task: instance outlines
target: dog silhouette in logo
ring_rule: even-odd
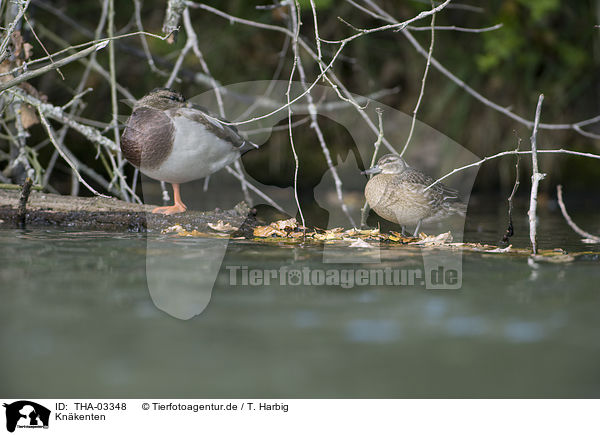
[[[26,420],[20,423],[22,425],[36,426],[40,425],[39,419],[44,427],[49,425],[50,410],[34,402],[22,400],[3,405],[6,409],[6,425],[8,432],[14,432],[15,429],[20,419],[25,418]]]

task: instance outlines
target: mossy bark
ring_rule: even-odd
[[[25,226],[55,226],[78,229],[118,231],[157,231],[178,224],[189,230],[210,231],[208,224],[222,221],[238,228],[246,221],[245,228],[254,218],[254,211],[243,201],[230,210],[198,211],[188,211],[184,213],[169,216],[150,213],[157,206],[128,203],[114,198],[90,197],[78,197],[58,195],[33,190],[28,197],[24,219]],[[0,228],[14,228],[18,226],[22,216],[19,216],[19,200],[21,193],[21,186],[3,185],[0,189]]]

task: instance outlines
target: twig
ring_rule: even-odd
[[[583,230],[573,222],[567,211],[563,201],[562,192],[562,185],[557,185],[557,197],[559,206],[561,210],[563,216],[569,225],[576,233],[585,238],[592,240],[596,242],[600,242],[600,237],[589,233]]]
[[[420,91],[412,116],[411,125],[407,139],[405,144],[400,154],[401,158],[403,156],[408,147],[413,134],[416,122],[417,114],[419,108],[424,94],[426,82],[427,77],[431,61],[434,46],[435,38],[435,19],[436,15],[434,12],[431,19],[431,40],[430,44],[425,68],[422,79]]]
[[[321,39],[322,42],[333,44],[347,43],[357,38],[367,34],[389,30],[393,30],[397,31],[405,29],[407,25],[415,21],[417,21],[440,11],[451,1],[449,0],[445,0],[444,2],[427,11],[423,11],[416,16],[402,22],[394,22],[380,27],[365,29],[360,29],[353,26],[352,27],[359,32],[341,40],[329,40]]]
[[[536,237],[537,217],[536,213],[537,207],[537,198],[539,181],[543,179],[546,175],[539,172],[537,157],[537,135],[542,103],[543,103],[544,98],[543,94],[540,94],[536,109],[534,125],[531,140],[532,172],[532,184],[530,198],[530,205],[528,213],[529,218],[530,238],[533,255],[537,255],[537,242]]]
[[[381,108],[377,108],[376,111],[378,116],[379,132],[378,137],[374,145],[374,149],[371,160],[370,167],[374,166],[377,159],[378,152],[384,135],[383,130],[383,118],[382,120],[383,111]],[[363,206],[361,209],[361,220],[360,225],[361,229],[365,227],[368,216],[369,209],[369,205],[366,199]],[[370,174],[369,179],[373,176]]]
[[[0,92],[10,88],[18,84],[31,79],[52,70],[59,68],[59,67],[72,62],[86,56],[91,53],[106,47],[109,41],[104,41],[94,44],[94,45],[74,54],[45,66],[32,71],[29,71],[10,80],[2,83],[0,83]]]
[[[169,38],[167,38],[167,42],[172,45],[176,38],[174,32],[178,30],[179,22],[186,3],[184,0],[168,0],[167,9],[162,29],[165,34],[169,35]]]
[[[108,82],[110,82],[110,75],[96,60],[96,52],[93,52],[88,59],[82,58],[78,60],[81,63],[86,66],[86,69],[81,77],[80,84],[77,89],[81,90],[87,81],[91,70],[95,71],[103,77]],[[41,23],[37,23],[38,30],[47,37],[51,39],[58,44],[63,45],[68,45],[68,43],[45,27]],[[118,91],[127,99],[134,102],[136,99],[130,91],[118,83],[116,83]],[[101,34],[100,33],[105,24],[107,12],[103,9],[97,30],[97,34]],[[69,51],[73,51],[71,48]]]
[[[329,64],[323,63],[321,73],[309,87],[310,91],[321,79],[325,79],[331,86],[337,94],[339,98],[348,103],[352,104],[370,129],[377,135],[378,131],[376,126],[340,80],[331,69],[335,61],[338,57],[345,46],[343,42],[334,54]],[[288,29],[283,27],[261,23],[245,19],[228,14],[220,10],[204,4],[190,1],[185,2],[189,7],[202,9],[224,18],[230,22],[244,24],[253,27],[284,33],[293,39],[295,35]],[[319,64],[318,56],[306,42],[300,37],[297,42],[306,52],[310,56]],[[268,117],[286,108],[287,103],[277,109],[260,117],[244,121],[231,124],[236,125],[252,122]],[[385,136],[381,142],[392,152],[396,152]],[[294,103],[305,96],[307,92],[304,92],[289,103]]]
[[[290,140],[290,145],[294,158],[295,163],[294,176],[294,196],[301,219],[304,234],[306,230],[305,220],[299,200],[298,191],[298,183],[299,161],[293,138],[291,101],[290,97],[292,81],[299,61],[298,44],[300,28],[300,12],[298,2],[299,1],[295,0],[295,9],[292,10],[293,30],[294,36],[292,40],[293,60],[292,70],[291,70],[286,93],[288,117],[288,132]],[[308,95],[309,90],[305,91]]]
[[[116,151],[117,147],[115,143],[101,134],[97,129],[79,123],[70,118],[61,108],[48,103],[45,103],[38,99],[26,93],[20,89],[16,88],[9,91],[16,97],[29,104],[33,105],[49,117],[69,126],[70,127],[86,137],[91,141],[106,147],[111,150]]]
[[[0,45],[0,64],[8,57],[7,50],[8,44],[15,28],[16,28],[29,5],[30,0],[16,0],[15,2],[19,9],[15,17],[8,27],[5,32],[5,36]],[[6,9],[10,6],[6,5]]]
[[[161,36],[151,33],[143,31],[138,31],[115,36],[111,38],[107,38],[97,39],[65,48],[58,51],[49,56],[47,56],[35,59],[21,65],[8,72],[1,74],[4,75],[12,74],[21,70],[28,69],[31,65],[48,60],[52,57],[55,57],[69,51],[99,44],[105,42],[116,41],[122,39],[140,35],[149,36],[161,40],[165,40],[168,36]]]
[[[448,4],[447,8],[450,9],[462,10],[479,13],[483,13],[485,10],[484,8],[476,6],[465,4],[453,3],[449,5]],[[412,0],[421,3],[427,4],[429,2],[426,0]],[[434,2],[434,4],[439,4],[439,2]]]
[[[465,91],[485,105],[526,126],[529,128],[533,128],[533,122],[522,117],[492,101],[487,98],[468,85],[442,65],[435,57],[431,57],[431,65]],[[600,140],[600,135],[583,131],[580,127],[600,122],[600,114],[592,118],[574,123],[564,124],[556,124],[540,123],[538,128],[542,129],[559,130],[565,130],[572,129],[585,136]],[[373,15],[390,23],[399,23],[396,19],[385,11],[371,0],[363,0],[368,4],[376,11]],[[425,57],[428,57],[428,51],[423,48],[406,27],[401,32],[418,53]]]
[[[26,140],[29,135],[23,126],[21,117],[22,103],[18,101],[13,103],[12,107],[14,115],[14,122],[17,133],[13,143],[16,143],[18,154],[14,161],[9,165],[14,167],[21,163],[28,177],[34,177],[34,172],[27,157]],[[36,177],[36,180],[39,180],[39,172]],[[11,133],[7,128],[7,132]]]
[[[76,105],[80,102],[82,97],[92,91],[93,91],[93,88],[88,88],[73,96],[71,100],[62,106],[61,105],[62,110],[65,110],[71,106],[75,104]]]
[[[332,176],[334,183],[338,200],[343,211],[352,226],[357,227],[353,219],[343,198],[343,189],[342,182],[332,160],[330,151],[326,144],[324,135],[318,122],[316,107],[311,93],[309,92],[306,96],[308,103],[308,110],[311,121],[311,127],[317,136],[322,152]],[[306,76],[302,62],[302,58],[298,57],[297,66],[303,88],[307,90]],[[315,6],[313,0],[311,0],[315,29],[315,37],[318,41],[318,25]],[[291,3],[292,19],[292,25],[298,25],[298,20],[294,18],[296,15],[295,6]],[[317,42],[318,56],[318,60],[321,60],[320,44]],[[322,68],[320,61],[319,64]]]
[[[507,229],[502,239],[503,242],[508,243],[510,238],[514,235],[514,229],[512,216],[513,206],[513,199],[516,192],[520,184],[519,177],[519,172],[520,154],[516,154],[515,175],[515,182],[511,193],[507,200],[508,204],[508,224]],[[521,140],[521,138],[517,138],[518,140],[516,151],[519,151]]]
[[[178,70],[181,63],[179,60],[191,49],[198,60],[205,74],[209,79],[212,87],[215,93],[220,116],[225,119],[226,117],[222,95],[220,89],[220,84],[214,79],[199,47],[197,35],[192,24],[188,7],[183,10],[183,20],[187,38],[185,46],[178,59],[178,65],[173,71]],[[252,199],[249,193],[248,183],[238,159],[233,164],[235,171],[240,175],[239,179],[244,198],[248,205],[252,206]],[[173,78],[177,75],[173,73],[169,79]]]
[[[82,178],[77,169],[74,163],[67,157],[62,149],[55,139],[52,129],[43,113],[42,109],[38,106],[37,108],[40,120],[46,131],[52,143],[55,147],[57,151],[65,161],[69,165],[76,175],[80,183],[82,184],[95,195],[104,197],[109,198],[109,196],[102,194],[98,192],[94,189]]]
[[[71,18],[58,8],[52,5],[52,2],[48,2],[47,0],[32,0],[32,4],[52,14],[61,20],[65,23],[70,25],[84,35],[89,38],[93,37],[93,33],[87,28],[75,20]]]
[[[29,21],[27,17],[27,14],[24,14],[23,17],[27,24],[34,37],[38,43],[42,48],[50,60],[50,62],[54,63],[54,61],[52,57],[48,51],[45,46],[39,38],[33,27]],[[61,70],[60,70],[57,66],[56,71],[58,73],[62,80],[66,80]]]
[[[118,124],[118,108],[116,82],[116,69],[114,47],[114,42],[109,45],[109,63],[110,85],[110,92],[112,113],[112,117],[111,121],[113,132],[114,141],[117,149],[117,166],[121,169],[123,162],[123,158],[120,147],[120,134]],[[108,13],[107,34],[111,40],[114,36],[114,18],[115,14],[114,5],[114,0],[104,0],[108,2]],[[119,180],[119,185],[122,197],[127,201],[131,201],[127,189],[127,182],[122,170],[117,170],[113,171]],[[109,160],[113,160],[112,154],[109,154]],[[116,166],[113,162],[113,168]]]
[[[313,18],[313,22],[315,35],[315,39],[317,51],[318,63],[322,72],[322,61],[321,40],[319,34],[319,29],[318,25],[317,12],[314,0],[310,0],[310,2]]]
[[[161,70],[157,67],[155,63],[149,48],[148,43],[146,39],[143,35],[140,35],[140,40],[142,45],[143,51],[146,57],[149,66],[152,71],[158,74],[165,76],[169,74]],[[134,0],[134,12],[136,25],[139,31],[144,31],[141,16],[141,0]]]
[[[492,31],[499,29],[503,27],[503,23],[500,23],[493,26],[482,28],[466,28],[452,25],[450,26],[436,26],[434,30],[447,30],[460,32],[471,33],[482,33]],[[406,29],[413,31],[426,31],[431,30],[431,26],[407,26]]]
[[[18,228],[23,229],[25,228],[26,218],[26,205],[30,194],[33,181],[30,177],[26,177],[22,187],[19,199],[19,203],[18,208],[16,219]]]
[[[486,162],[503,156],[519,154],[531,154],[531,151],[523,151],[511,150],[498,153],[491,156],[487,156],[476,162],[471,163],[461,167],[453,169],[453,170],[436,180],[424,189],[424,192],[428,190],[450,176],[468,169],[479,166]],[[600,159],[600,155],[563,149],[552,149],[538,150],[537,154],[566,154],[597,159]]]
[[[266,201],[267,203],[275,208],[282,213],[286,213],[284,209],[274,201],[267,195],[251,184],[249,182],[248,184],[249,189],[253,191],[257,195]],[[236,172],[232,167],[225,167],[226,171],[241,181],[241,175]]]
[[[160,186],[162,194],[162,201],[165,206],[170,202],[170,197],[166,184],[166,182],[162,181],[160,181]]]

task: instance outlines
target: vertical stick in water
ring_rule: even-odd
[[[543,94],[540,94],[537,105],[531,141],[532,169],[532,183],[530,199],[530,206],[528,211],[530,232],[530,239],[532,248],[532,252],[535,256],[537,253],[536,228],[537,222],[536,210],[537,206],[537,196],[539,181],[545,177],[545,174],[539,173],[537,158],[537,132],[540,118],[541,106],[544,98]]]

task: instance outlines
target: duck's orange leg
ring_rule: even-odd
[[[180,194],[180,185],[176,183],[173,183],[174,205],[170,206],[160,207],[155,208],[152,212],[153,213],[167,214],[168,215],[185,212],[187,209],[186,205],[182,202]]]

